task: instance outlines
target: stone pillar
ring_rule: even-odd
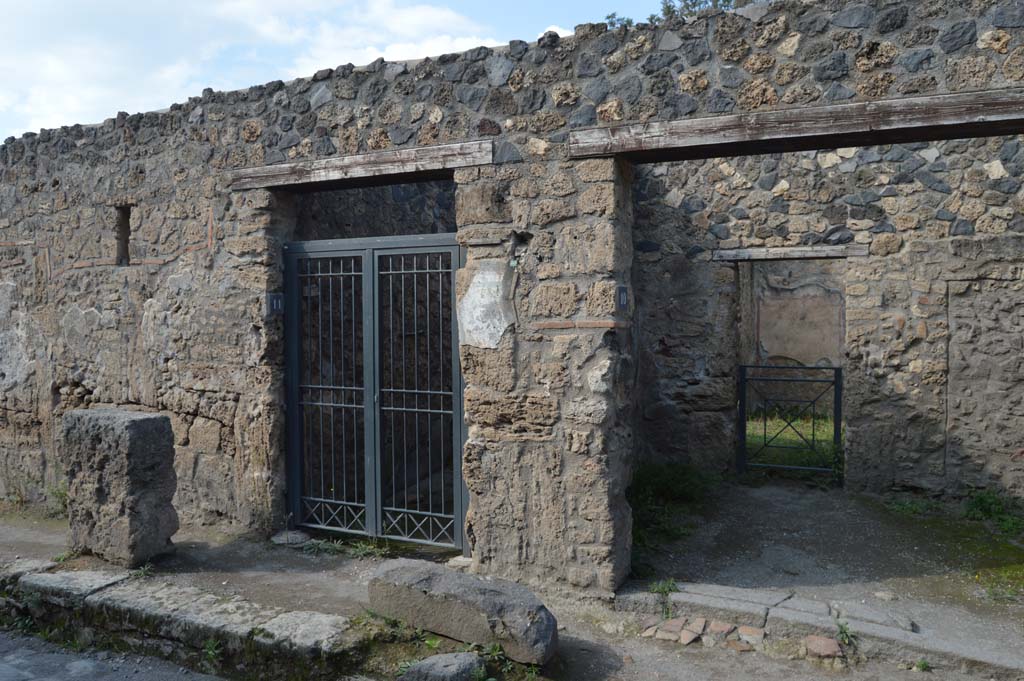
[[[68,506],[71,548],[100,556],[112,562],[129,567],[138,566],[171,548],[171,538],[178,528],[178,517],[171,502],[177,486],[174,465],[174,435],[168,416],[110,409],[71,410],[63,418],[63,452],[68,474]]]
[[[466,527],[475,570],[531,583],[562,586],[606,596],[628,575],[630,561],[631,513],[625,498],[632,452],[631,407],[632,367],[630,267],[632,262],[630,168],[609,158],[580,161],[548,161],[478,168],[458,171],[456,208],[460,242],[468,248],[467,265],[458,275],[459,320],[468,440],[464,452],[464,475],[471,497]]]

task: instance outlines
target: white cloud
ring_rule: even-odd
[[[491,37],[482,37],[483,28],[474,22],[446,7],[431,5],[398,5],[392,0],[369,1],[353,7],[339,16],[319,23],[310,41],[289,70],[292,77],[308,75],[318,69],[349,63],[357,65],[367,64],[381,57],[389,61],[407,60],[469,49],[482,45],[495,45],[498,41]]]
[[[46,127],[100,122],[122,110],[130,113],[160,109],[200,93],[205,86],[220,89],[241,88],[275,79],[310,75],[319,69],[346,63],[366,64],[380,57],[394,61],[432,56],[498,43],[487,28],[445,5],[402,0],[209,0],[178,0],[174,3],[140,3],[135,0],[95,0],[85,3],[39,0],[29,3],[0,0],[5,18],[5,38],[0,47],[0,138]]]
[[[574,34],[574,31],[557,25],[550,25],[539,34],[537,35],[538,39],[548,32],[553,31],[557,33],[560,37],[566,37]]]

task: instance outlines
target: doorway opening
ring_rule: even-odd
[[[455,239],[451,182],[441,182],[304,193],[296,197],[296,240],[285,245],[285,308],[289,510],[295,524],[305,527],[456,548],[462,548],[466,498],[460,469],[464,431],[455,298],[455,274],[464,257]]]
[[[738,262],[740,297],[740,361],[737,370],[738,391],[736,468],[740,474],[755,469],[831,475],[837,483],[843,479],[843,423],[842,404],[843,380],[842,362],[845,333],[844,260],[804,260],[791,260]]]

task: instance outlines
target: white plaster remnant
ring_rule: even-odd
[[[505,331],[514,321],[514,312],[508,296],[510,270],[502,260],[485,260],[477,263],[471,274],[471,282],[458,304],[458,316],[460,339],[461,344],[481,348],[492,349],[497,348]]]

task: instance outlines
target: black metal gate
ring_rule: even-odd
[[[739,388],[737,469],[741,474],[750,468],[777,469],[829,473],[841,482],[843,470],[842,387],[842,369],[833,367],[773,366],[744,365],[739,368]]]
[[[461,455],[464,433],[455,302],[455,273],[463,258],[452,233],[409,237],[292,243],[285,246],[289,505],[294,523],[308,527],[462,548],[465,492],[461,474]]]

